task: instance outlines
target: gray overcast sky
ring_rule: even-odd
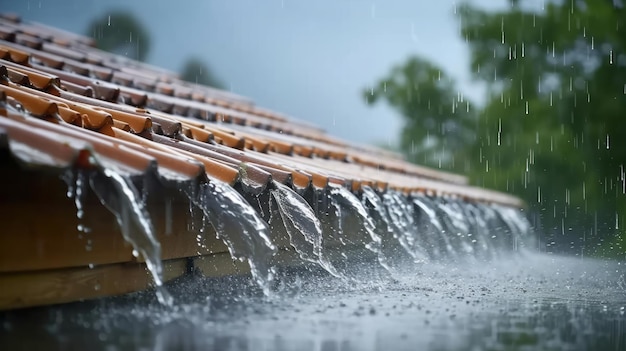
[[[454,16],[454,9],[459,0],[422,0],[353,1],[330,0],[306,1],[284,0],[181,1],[121,0],[82,0],[34,1],[18,0],[2,6],[2,11],[18,12],[24,19],[41,22],[83,34],[91,20],[113,9],[131,10],[149,30],[152,41],[148,62],[178,72],[186,58],[192,55],[203,58],[216,76],[234,92],[250,97],[258,104],[319,125],[332,134],[345,139],[362,143],[393,143],[402,125],[401,117],[385,105],[369,108],[361,97],[361,90],[386,75],[392,66],[403,62],[411,55],[419,54],[430,58],[459,81],[461,90],[471,97],[480,98],[481,88],[472,85],[469,79],[467,50],[458,33],[458,24]],[[506,0],[473,0],[475,4],[490,8],[503,7]]]

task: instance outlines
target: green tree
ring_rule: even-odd
[[[89,25],[85,33],[95,39],[97,48],[125,56],[141,61],[145,61],[150,47],[150,40],[149,33],[138,19],[130,13],[122,11],[113,11],[93,20]]]
[[[189,58],[184,64],[180,75],[181,79],[190,82],[209,86],[217,88],[223,88],[223,85],[220,80],[215,77],[203,61],[197,58]]]
[[[404,125],[400,139],[400,147],[410,161],[429,165],[435,167],[451,169],[461,169],[467,165],[462,162],[458,162],[459,156],[471,135],[469,125],[473,119],[473,112],[470,108],[469,101],[463,100],[462,95],[456,93],[454,81],[439,68],[426,60],[418,57],[412,57],[405,64],[393,68],[390,74],[375,86],[363,92],[364,97],[368,103],[373,104],[382,99],[386,101],[404,117]]]
[[[460,12],[462,32],[470,47],[473,77],[489,84],[489,100],[479,115],[477,135],[472,154],[479,155],[478,165],[491,164],[491,172],[483,171],[488,167],[474,167],[473,179],[483,185],[513,192],[522,196],[540,216],[550,239],[561,246],[570,245],[588,249],[600,247],[599,255],[621,255],[625,253],[623,224],[626,207],[623,180],[623,168],[626,161],[626,130],[621,128],[623,108],[626,104],[625,86],[626,78],[626,32],[626,12],[611,1],[601,0],[580,0],[565,2],[547,2],[543,11],[524,9],[515,2],[509,11],[493,13],[465,5]],[[492,143],[493,136],[497,136],[499,143]]]
[[[624,257],[626,252],[624,226],[626,207],[624,168],[626,161],[626,130],[623,126],[623,114],[626,103],[626,13],[624,8],[606,0],[548,1],[542,10],[521,7],[525,2],[512,1],[510,9],[500,12],[491,12],[465,4],[458,11],[463,37],[470,47],[472,76],[487,85],[487,102],[473,115],[449,115],[455,120],[473,119],[467,138],[458,139],[465,144],[458,148],[467,163],[466,172],[476,184],[517,194],[540,216],[549,243],[554,242],[561,248],[570,246],[587,253]],[[401,110],[406,119],[423,119],[425,102],[414,108],[403,93],[388,99],[392,106],[406,106],[407,110]],[[373,94],[380,94],[384,91],[378,85]],[[450,93],[440,92],[445,101]],[[412,75],[405,75],[402,79],[411,79]]]

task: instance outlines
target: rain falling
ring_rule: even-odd
[[[76,349],[129,350],[626,350],[626,132],[623,121],[626,103],[626,9],[622,0],[481,0],[422,2],[404,0],[353,2],[248,1],[172,3],[115,0],[108,2],[15,2],[0,9],[0,277],[0,350]]]

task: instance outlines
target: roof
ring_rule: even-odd
[[[0,15],[0,185],[0,209],[4,235],[0,235],[0,287],[0,310],[110,296],[141,290],[199,269],[205,277],[250,272],[265,292],[269,288],[274,264],[285,265],[312,262],[335,276],[332,256],[342,260],[352,252],[359,260],[372,259],[386,268],[388,258],[404,251],[417,261],[424,252],[413,236],[414,219],[426,215],[433,226],[442,229],[430,202],[440,201],[446,218],[460,211],[472,218],[484,216],[508,225],[516,248],[518,236],[527,232],[519,210],[523,203],[513,196],[468,185],[466,177],[408,163],[398,153],[341,140],[306,122],[255,105],[250,99],[228,92],[184,82],[172,72],[98,50],[91,39],[35,23],[25,23],[16,16]],[[492,239],[476,240],[464,243],[478,252],[490,247]],[[488,221],[476,222],[480,232]],[[344,222],[343,211],[351,213]],[[389,256],[382,248],[395,252]]]
[[[182,178],[206,177],[224,181],[232,185],[247,177],[262,187],[272,179],[299,189],[311,186],[324,187],[331,183],[339,184],[358,192],[365,184],[383,191],[389,187],[401,191],[458,196],[468,199],[520,206],[521,202],[517,198],[504,194],[469,186],[465,177],[408,163],[398,154],[370,146],[356,145],[333,137],[310,124],[255,105],[251,100],[231,93],[182,81],[174,73],[96,49],[91,39],[35,23],[27,23],[12,15],[1,15],[0,20],[0,99],[1,103],[0,134],[16,156],[27,163],[59,167],[89,167],[94,157],[134,173],[141,173],[151,166]]]

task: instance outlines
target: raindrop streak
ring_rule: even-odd
[[[134,247],[133,254],[140,253],[144,259],[147,267],[153,277],[157,292],[157,297],[162,304],[170,306],[174,301],[163,285],[163,269],[161,259],[161,247],[154,235],[153,225],[146,210],[138,198],[139,196],[136,189],[128,176],[124,176],[113,170],[105,168],[103,177],[98,174],[91,178],[91,186],[101,203],[109,209],[115,216],[120,227],[124,239]]]
[[[329,260],[323,254],[321,223],[314,213],[312,209],[304,199],[290,188],[278,182],[272,181],[275,188],[269,191],[276,202],[280,216],[282,220],[290,239],[290,243],[303,260],[319,264],[324,269],[332,275],[339,278],[345,278],[342,274],[338,272]]]
[[[527,101],[525,101],[525,114],[528,115],[529,113],[529,102]]]
[[[253,278],[261,288],[267,297],[270,293],[270,285],[274,276],[274,269],[269,264],[271,257],[276,253],[277,249],[269,239],[269,226],[235,189],[220,181],[212,180],[198,185],[196,190],[192,186],[187,189],[187,194],[191,202],[202,210],[209,219],[218,236],[226,244],[232,257],[242,262],[247,261],[250,267]]]
[[[501,144],[501,139],[502,127],[501,118],[499,118],[498,123],[497,143],[498,146],[502,145]]]

